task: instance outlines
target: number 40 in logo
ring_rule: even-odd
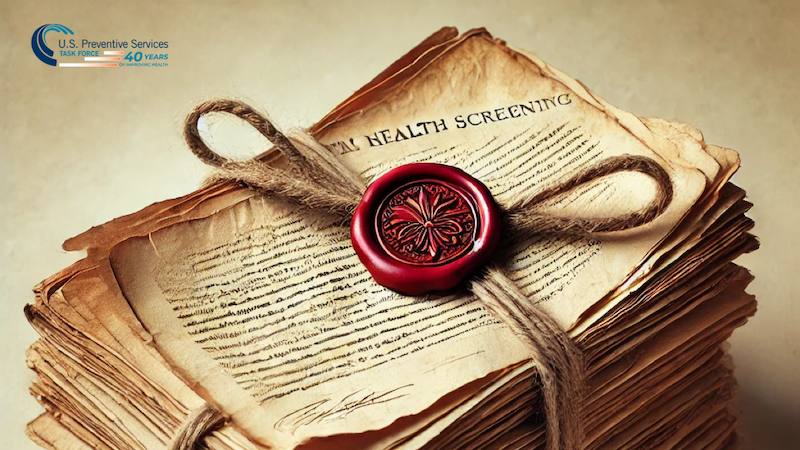
[[[132,53],[134,52],[128,52],[124,58],[127,61],[133,61],[137,62],[141,61],[143,56],[141,52]]]

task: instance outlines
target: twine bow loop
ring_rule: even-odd
[[[231,100],[217,100],[201,103],[188,115],[184,124],[184,138],[191,151],[202,161],[216,168],[215,179],[240,182],[266,194],[287,199],[308,207],[347,217],[355,210],[366,187],[362,179],[346,167],[307,133],[296,133],[289,138],[282,133],[265,117],[246,104]],[[256,157],[245,161],[234,161],[216,153],[207,146],[200,136],[198,122],[201,117],[211,113],[226,113],[236,116],[250,124],[272,143],[288,162],[288,169],[276,167]]]

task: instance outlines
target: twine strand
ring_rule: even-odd
[[[208,403],[204,403],[204,405],[190,412],[186,419],[180,426],[172,440],[168,445],[167,450],[194,450],[199,448],[204,438],[207,434],[221,426],[225,421],[225,417],[215,407]]]
[[[200,104],[187,118],[184,129],[185,139],[193,153],[206,163],[217,168],[215,179],[238,182],[266,195],[279,197],[307,207],[335,214],[347,220],[358,205],[365,189],[364,181],[340,162],[322,145],[306,132],[299,131],[286,138],[268,119],[247,105],[234,100],[217,100]],[[538,234],[595,236],[599,233],[627,230],[650,223],[667,209],[673,198],[672,185],[668,173],[652,159],[640,156],[625,155],[606,159],[539,193],[522,196],[504,208],[504,219],[510,228],[503,231],[513,235],[516,240]],[[522,292],[499,266],[489,266],[468,282],[469,289],[489,311],[513,330],[528,348],[537,366],[539,382],[543,398],[548,450],[570,450],[580,448],[582,441],[582,420],[580,416],[584,377],[583,359],[580,349],[546,312]],[[578,218],[560,217],[542,212],[548,202],[607,176],[621,172],[639,172],[649,177],[656,183],[657,191],[651,203],[639,211],[617,217],[599,218]],[[251,124],[288,158],[289,169],[276,167],[256,158],[246,161],[232,161],[213,152],[203,141],[198,132],[197,123],[201,116],[213,112],[225,112],[236,116]],[[193,450],[191,439],[198,443],[204,433],[187,429],[183,445],[169,450]],[[205,426],[198,418],[193,425],[184,425],[180,429]]]
[[[532,196],[524,195],[505,209],[505,218],[511,229],[516,233],[515,238],[520,239],[528,238],[530,234],[550,234],[591,236],[595,234],[626,230],[647,224],[662,214],[672,202],[673,190],[669,175],[663,167],[649,158],[633,155],[622,155],[608,158],[594,165],[580,171],[568,179],[552,187]],[[648,205],[641,210],[617,217],[597,218],[571,218],[555,216],[541,211],[550,201],[596,182],[601,178],[622,172],[637,172],[646,175],[655,182],[657,191]]]
[[[470,289],[496,317],[500,317],[518,336],[532,352],[532,358],[537,364],[540,388],[542,393],[547,432],[547,449],[578,449],[581,443],[582,433],[582,421],[580,415],[583,392],[584,369],[582,354],[570,338],[547,313],[525,296],[503,270],[495,266],[489,266],[482,274],[471,281]]]
[[[211,179],[239,182],[266,195],[284,198],[299,204],[345,217],[349,217],[358,205],[366,187],[362,179],[346,167],[323,146],[306,132],[297,132],[288,137],[282,133],[265,117],[246,104],[232,100],[219,100],[201,103],[187,118],[184,125],[184,139],[191,150],[200,160],[218,169]],[[274,145],[286,157],[289,164],[288,168],[275,167],[256,158],[245,161],[234,161],[218,154],[209,148],[199,134],[198,121],[202,116],[214,112],[231,114],[249,123]]]

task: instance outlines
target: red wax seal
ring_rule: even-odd
[[[480,182],[459,169],[441,164],[427,163],[414,163],[395,168],[378,179],[369,186],[354,214],[351,226],[351,238],[356,252],[375,280],[381,285],[408,295],[418,295],[432,291],[443,291],[451,289],[488,261],[499,240],[500,234],[500,220],[498,208],[487,188]]]

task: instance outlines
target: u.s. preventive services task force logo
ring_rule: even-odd
[[[68,36],[76,34],[66,26],[58,24],[45,24],[35,30],[31,39],[31,45],[34,55],[41,61],[49,66],[67,67],[167,67],[168,54],[164,51],[169,47],[168,41],[144,40],[119,40],[115,39],[98,41],[86,39],[77,40]],[[47,35],[51,31],[65,35],[63,39],[58,39],[58,53],[60,57],[82,57],[84,62],[58,62],[55,58],[55,51],[48,46]]]
[[[40,60],[46,64],[53,66],[57,66],[57,61],[54,57],[54,52],[47,46],[46,35],[48,32],[53,31],[67,35],[73,35],[74,33],[68,28],[59,24],[45,24],[36,29],[32,36],[31,43],[32,49],[34,53]]]

